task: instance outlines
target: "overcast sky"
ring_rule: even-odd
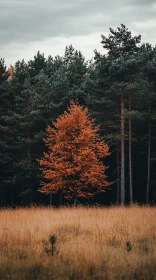
[[[93,50],[96,49],[101,52],[103,51],[100,43],[101,39],[101,34],[108,34],[110,27],[115,28],[123,23],[131,30],[134,35],[142,34],[142,42],[148,42],[156,46],[156,0],[0,0],[0,57],[4,57],[7,65],[13,64],[19,59],[23,59],[27,60],[32,59],[38,50],[45,53],[45,57],[51,54],[52,56],[64,54],[65,46],[72,44],[77,49],[81,50],[87,59],[91,59],[94,55]]]

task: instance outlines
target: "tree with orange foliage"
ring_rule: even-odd
[[[8,75],[9,73],[8,81],[11,81],[13,76],[15,72],[15,70],[14,66],[10,65],[10,67],[8,69]]]
[[[45,181],[41,183],[41,187],[39,191],[46,194],[56,193],[60,190],[67,199],[74,199],[74,204],[77,205],[77,197],[89,198],[94,196],[99,192],[104,192],[106,187],[110,186],[111,183],[107,181],[107,177],[104,171],[108,168],[102,162],[103,157],[109,156],[109,147],[98,134],[99,126],[94,126],[94,120],[90,118],[87,109],[79,105],[78,102],[71,101],[67,111],[66,111],[53,123],[53,127],[48,126],[47,131],[47,138],[43,140],[48,148],[48,152],[44,154],[43,159],[39,160],[39,163],[45,179]]]

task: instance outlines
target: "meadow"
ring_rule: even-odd
[[[131,280],[129,279],[141,280],[145,279],[150,280],[156,279],[156,208],[135,205],[130,207],[104,207],[86,208],[82,207],[72,208],[62,208],[58,209],[52,208],[46,208],[8,209],[0,210],[0,279],[23,280],[42,280],[46,279],[63,280],[95,280],[102,279]],[[49,235],[56,235],[57,237],[53,254],[48,253],[46,246],[51,246],[49,240]]]

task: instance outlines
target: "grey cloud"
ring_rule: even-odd
[[[151,0],[126,1],[122,0],[118,1],[114,0],[109,1],[99,0],[74,0],[22,0],[0,0],[0,31],[1,45],[16,41],[27,42],[35,40],[44,40],[51,37],[71,36],[89,34],[98,31],[97,29],[107,32],[109,26],[119,25],[122,22],[130,25],[132,21],[146,21],[150,16],[154,17],[155,13],[151,5],[155,2]]]
[[[140,6],[147,5],[155,3],[155,0],[128,0],[128,3],[134,5],[139,5]]]
[[[155,0],[76,0],[0,0],[0,57],[1,54],[10,58],[17,57],[18,49],[21,50],[26,46],[38,42],[44,42],[50,39],[61,38],[68,38],[78,36],[87,36],[94,33],[99,34],[99,45],[101,39],[100,34],[108,33],[110,27],[116,28],[120,23],[124,23],[133,33],[142,35],[143,40],[155,44],[155,36],[154,36],[156,28],[156,4]],[[16,50],[11,49],[13,45],[16,46]],[[70,42],[74,45],[74,41]],[[40,44],[38,48],[40,50]]]

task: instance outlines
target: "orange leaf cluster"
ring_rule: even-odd
[[[109,156],[109,150],[108,146],[98,134],[99,127],[94,125],[94,121],[90,117],[87,109],[85,109],[76,102],[72,101],[71,100],[69,109],[53,123],[53,127],[48,126],[47,131],[47,138],[43,140],[48,148],[48,152],[44,154],[43,159],[39,161],[45,180],[44,182],[41,182],[41,187],[39,191],[47,194],[50,193],[55,193],[61,190],[67,198],[80,197],[93,197],[98,192],[104,191],[105,187],[109,186],[111,183],[107,181],[105,171],[107,168],[102,161],[103,157]]]
[[[9,78],[8,76],[8,81],[11,81],[13,76],[15,72],[15,70],[14,66],[10,65],[9,69],[8,67]]]

